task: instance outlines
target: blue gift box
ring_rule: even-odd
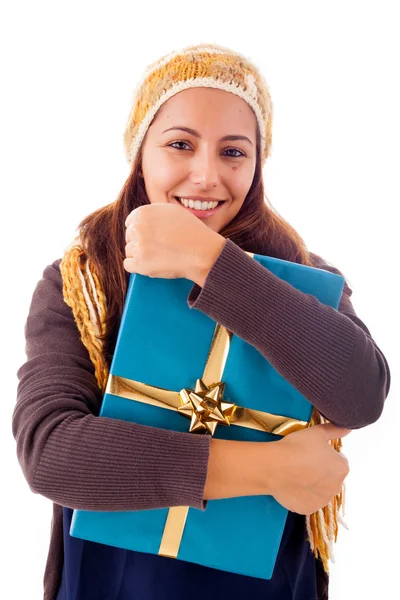
[[[187,297],[194,283],[185,279],[159,279],[133,274],[130,279],[110,374],[169,390],[193,389],[197,379],[201,378],[217,323],[200,311],[188,308]],[[177,557],[170,560],[181,560],[248,576],[271,579],[288,511],[270,495],[209,500],[205,511],[189,508]],[[277,372],[258,350],[237,336],[232,335],[222,378],[225,383],[224,399],[240,406],[309,422],[314,406]],[[70,531],[71,536],[134,551],[158,554],[169,508],[120,512],[74,511]],[[320,302],[337,309],[344,285],[344,277],[323,270],[266,256],[254,254],[254,259],[277,276],[302,292],[316,297]],[[104,396],[100,415],[187,433],[190,422],[178,412],[115,395],[107,391]],[[268,442],[281,437],[267,432],[232,425],[216,427],[214,438]]]

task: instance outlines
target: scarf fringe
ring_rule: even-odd
[[[106,299],[98,277],[91,263],[87,258],[78,238],[67,248],[60,264],[60,269],[63,281],[63,299],[72,310],[82,341],[86,348],[95,370],[95,376],[100,390],[104,393],[108,377],[108,366],[103,353],[103,346],[101,338],[106,332]],[[305,519],[307,538],[314,556],[322,562],[325,572],[329,574],[329,561],[335,562],[333,547],[333,543],[337,541],[339,524],[349,529],[343,519],[345,512],[345,485],[343,482],[342,491],[333,498],[328,505],[309,515]],[[310,422],[310,426],[329,422],[314,408]],[[340,452],[342,447],[342,439],[334,439],[329,442],[336,451]]]
[[[100,390],[104,392],[108,377],[108,366],[103,353],[103,344],[101,338],[106,332],[106,300],[97,275],[87,259],[81,246],[73,245],[66,251],[60,264],[60,270],[63,281],[63,298],[67,305],[71,308],[80,334],[81,340],[88,352],[92,363],[95,369],[95,376]]]
[[[333,542],[337,543],[338,533],[338,525],[341,524],[347,529],[349,528],[340,514],[341,509],[344,518],[345,510],[345,485],[343,482],[341,492],[332,498],[329,504],[316,512],[306,516],[306,529],[311,549],[315,557],[321,560],[326,573],[329,574],[329,561],[335,564],[335,559],[333,549]],[[322,423],[329,423],[329,421],[322,416],[316,408],[314,408],[310,422],[310,427]],[[336,451],[340,452],[342,447],[342,439],[338,438],[329,442]]]

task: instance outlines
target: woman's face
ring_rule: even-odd
[[[255,115],[246,101],[232,93],[214,88],[190,88],[178,93],[165,102],[156,115],[145,136],[142,149],[142,171],[147,195],[151,203],[167,202],[177,204],[190,211],[216,232],[221,231],[238,213],[252,184],[256,163],[256,139],[257,123]],[[186,205],[192,200],[186,208],[179,198],[183,198]]]

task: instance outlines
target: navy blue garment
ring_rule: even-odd
[[[170,558],[123,549],[70,537],[69,532],[73,510],[63,507],[64,555],[64,565],[57,600],[172,600],[205,600],[242,600],[246,597],[256,600],[317,600],[316,581],[316,560],[306,539],[305,517],[289,511],[272,579],[266,580],[226,572]]]

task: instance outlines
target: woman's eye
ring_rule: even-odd
[[[234,156],[230,155],[233,158],[238,158],[245,155],[244,153],[235,148],[229,148],[231,149],[227,149],[226,152],[236,152],[240,153]]]
[[[185,142],[181,141],[176,141],[178,142],[174,142],[168,145],[171,147],[175,147],[176,144],[182,144],[186,146],[187,146],[189,145]],[[182,148],[176,148],[179,149],[184,149]]]

